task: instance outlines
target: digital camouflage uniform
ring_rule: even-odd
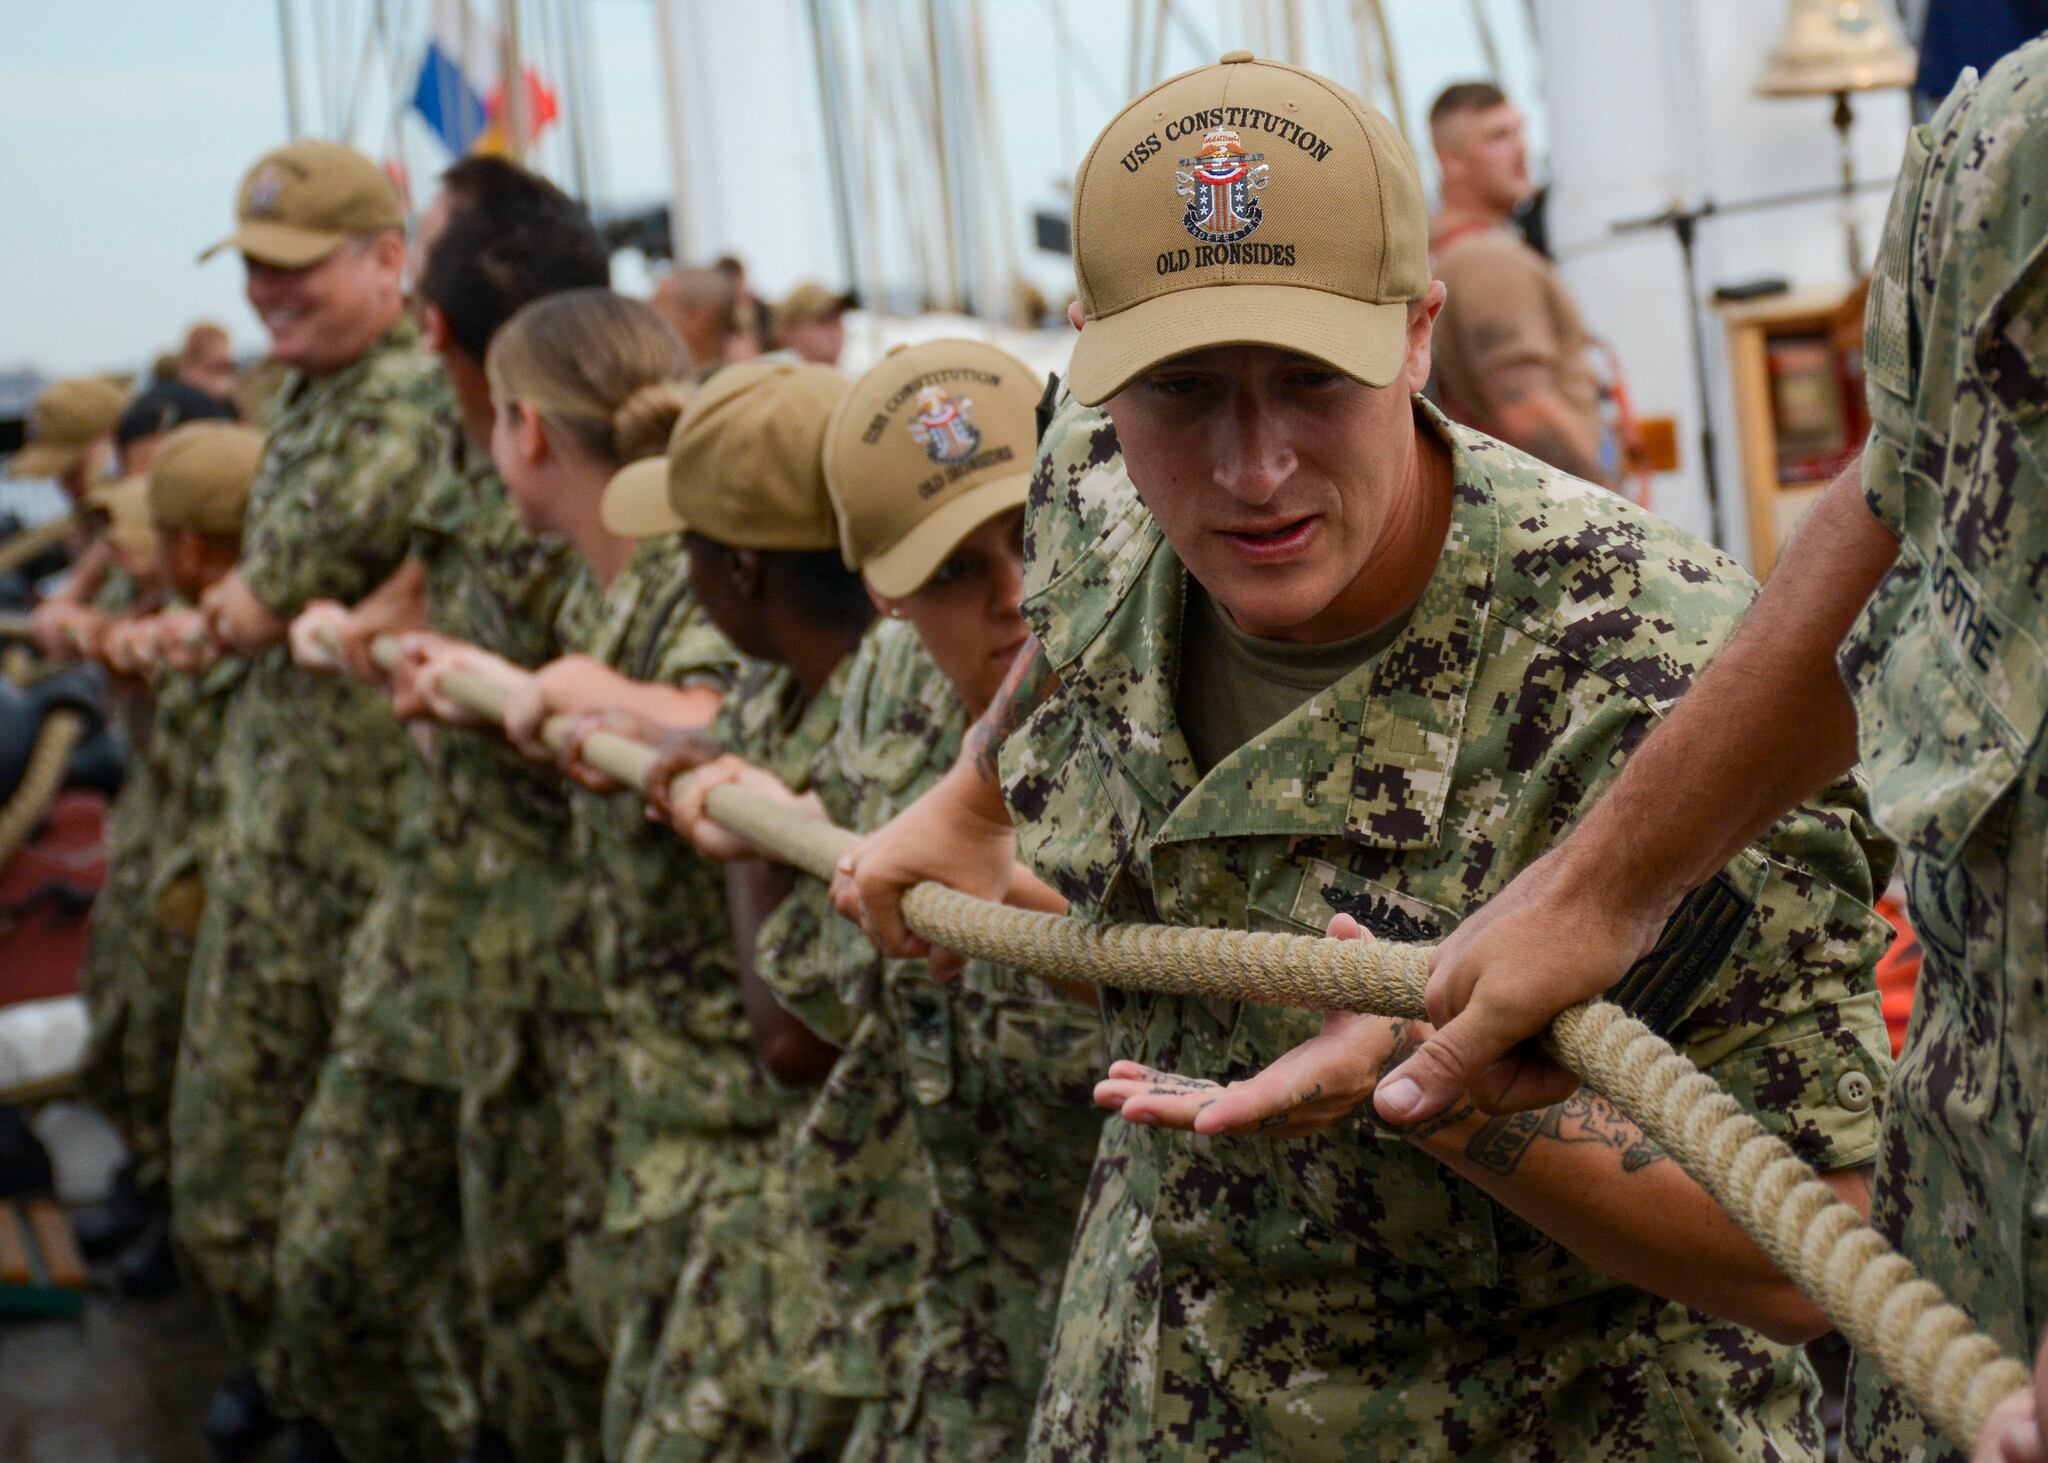
[[[370,1463],[443,1458],[463,1447],[479,1420],[512,1411],[497,1390],[478,1397],[480,1362],[462,1241],[457,1159],[463,1017],[472,988],[537,981],[537,955],[550,947],[554,902],[576,897],[574,886],[541,903],[525,897],[534,867],[554,875],[568,808],[560,778],[529,765],[492,731],[439,728],[412,736],[389,867],[348,948],[331,1048],[291,1149],[279,1246],[279,1330],[303,1404],[328,1427],[347,1456]],[[414,522],[413,555],[425,569],[429,629],[532,667],[552,657],[558,603],[580,568],[564,541],[527,534],[487,457],[450,421],[440,481],[423,496]],[[507,938],[507,925],[535,930],[524,944]]]
[[[140,1192],[167,1204],[170,1172],[170,1108],[193,944],[204,901],[204,871],[221,804],[220,730],[225,709],[242,679],[242,662],[230,659],[197,676],[166,673],[155,684],[155,710],[149,737],[131,761],[128,787],[141,793],[134,817],[151,835],[131,852],[140,887],[134,894],[135,910],[120,926],[121,938],[102,952],[98,904],[95,908],[94,962],[115,985],[118,1019],[103,1027],[95,1017],[95,1034],[109,1043],[95,1054],[118,1092],[117,1117],[131,1153]]]
[[[147,1123],[152,1100],[147,1091],[129,1091],[129,1082],[149,1079],[127,1065],[131,1045],[127,1030],[131,1008],[146,1001],[139,969],[153,943],[147,897],[161,835],[157,811],[163,772],[151,751],[147,706],[136,716],[137,697],[118,682],[107,688],[116,725],[126,741],[122,781],[107,816],[105,877],[92,902],[87,949],[78,982],[91,1025],[81,1083],[88,1100],[121,1131],[133,1150],[137,1134]],[[113,615],[127,609],[137,598],[137,583],[117,565],[111,565],[89,603],[102,614]],[[151,1191],[161,1196],[164,1178],[160,1172]]]
[[[833,1355],[821,1339],[841,1336],[817,1281],[804,1278],[802,1297],[792,1296],[792,1274],[811,1276],[818,1238],[803,1232],[799,1209],[790,1196],[790,1135],[803,1122],[813,1094],[783,1089],[766,1075],[748,1047],[774,1130],[753,1129],[749,1143],[722,1156],[710,1173],[719,1195],[698,1207],[676,1290],[647,1382],[643,1412],[628,1446],[630,1463],[679,1463],[693,1459],[836,1455],[838,1442],[856,1429],[861,1394],[833,1388]],[[845,661],[820,695],[806,701],[793,675],[766,662],[744,661],[710,734],[721,745],[799,788],[835,723]],[[819,948],[820,936],[835,920],[819,886],[800,883],[763,921],[754,946],[754,970],[802,1018],[830,1035],[842,1020],[828,975],[832,954]],[[786,1341],[803,1331],[804,1389],[792,1389]],[[743,1423],[713,1434],[711,1425],[728,1416]]]
[[[930,1232],[912,1240],[871,1221],[877,1211],[903,1210],[914,1188],[907,1173],[883,1170],[842,1232],[901,1251],[914,1272],[915,1318],[905,1376],[892,1378],[886,1449],[895,1457],[1000,1460],[1020,1456],[1031,1419],[1074,1227],[1102,1124],[1091,1090],[1106,1068],[1099,1017],[1091,1008],[1026,975],[976,960],[952,983],[934,983],[920,960],[843,965],[863,986],[841,992],[858,1019],[827,1088],[848,1084],[862,1071],[879,1090],[873,1108],[908,1129],[928,1198]],[[968,718],[958,698],[909,625],[883,619],[866,638],[849,674],[837,730],[812,779],[833,821],[856,831],[877,828],[927,789],[955,761]]]
[[[866,1462],[891,1455],[918,1350],[914,1330],[917,1277],[929,1264],[935,1199],[917,1152],[899,1061],[882,1024],[865,1012],[880,981],[881,957],[859,929],[833,912],[824,884],[802,877],[758,932],[755,969],[783,1006],[841,1052],[823,1082],[805,1094],[786,1125],[774,1189],[783,1237],[770,1270],[779,1457]],[[735,729],[729,744],[795,790],[815,790],[846,813],[850,800],[813,781],[821,771],[841,790],[830,749],[838,735],[845,691],[888,622],[877,620],[816,696],[804,701],[788,676],[772,680],[780,693],[752,697],[738,712],[756,724]],[[778,708],[773,718],[758,715],[764,705]]]
[[[90,1037],[82,1077],[85,1095],[134,1148],[149,1105],[148,1096],[130,1085],[145,1078],[129,1066],[128,1024],[140,997],[140,965],[152,941],[147,897],[163,832],[158,813],[163,773],[148,743],[128,746],[121,786],[107,816],[105,880],[92,901],[86,954],[77,979],[90,1021]]]
[[[750,1212],[762,1155],[775,1127],[777,1101],[753,1055],[735,971],[722,871],[647,817],[637,790],[608,796],[576,794],[571,849],[574,863],[601,873],[589,890],[584,958],[565,980],[579,978],[585,990],[575,1003],[601,1011],[600,1048],[574,1064],[569,1132],[606,1134],[603,1168],[588,1175],[598,1187],[578,1229],[573,1253],[579,1301],[611,1361],[603,1399],[603,1450],[614,1460],[626,1455],[647,1394],[649,1373],[691,1248],[732,1209]],[[607,589],[588,579],[562,613],[563,648],[591,656],[637,682],[724,690],[738,665],[737,653],[712,624],[688,587],[688,557],[677,537],[644,543]],[[710,1456],[745,1456],[764,1422],[757,1397],[726,1397],[691,1416],[692,1440]],[[753,1301],[712,1284],[689,1324],[698,1359],[709,1365],[759,1317]],[[748,1256],[727,1237],[715,1243],[711,1258],[731,1273],[744,1273]]]
[[[2041,735],[2048,704],[2048,620],[2041,593],[2048,562],[2048,246],[2048,44],[2033,41],[1976,81],[1968,72],[1934,120],[1912,134],[1869,298],[1865,356],[1872,425],[1863,478],[1872,512],[1901,539],[1899,556],[1844,645],[1839,663],[1857,704],[1859,741],[1877,822],[1901,844],[1911,924],[1924,952],[1916,1002],[1885,1116],[1872,1222],[2012,1354],[2030,1357],[2048,1319],[2048,1135],[2034,1114],[2048,1083],[2048,751]],[[1869,1365],[1853,1374],[1847,1442],[1854,1456],[1880,1463],[1961,1457]]]
[[[1455,462],[1451,525],[1434,578],[1389,646],[1197,779],[1174,702],[1185,571],[1130,487],[1107,418],[1066,406],[1045,439],[1027,520],[1027,614],[1062,685],[1001,753],[1022,855],[1087,918],[1319,934],[1341,909],[1383,938],[1438,939],[1555,841],[1731,631],[1752,593],[1739,568],[1662,521],[1417,404]],[[1366,1107],[1330,1133],[1283,1142],[1107,1124],[1076,1239],[1030,1452],[1040,1458],[1393,1458],[1471,1452],[1536,1460],[1820,1458],[1815,1381],[1799,1350],[1607,1279],[1404,1139],[1382,1135]],[[1849,783],[1776,826],[1687,905],[1691,934],[1646,966],[1647,1004],[1676,1045],[1823,1171],[1871,1161],[1887,1047],[1869,971],[1885,943]],[[1319,1030],[1309,1011],[1103,990],[1108,1053],[1219,1082],[1249,1077]]]
[[[207,879],[207,906],[197,938],[173,1110],[174,1232],[193,1274],[213,1295],[235,1346],[273,1390],[283,1382],[271,1344],[274,1251],[287,1146],[324,1059],[348,939],[382,880],[406,758],[401,733],[382,694],[336,676],[306,676],[281,642],[255,657],[225,717],[220,749],[226,804]],[[400,323],[342,371],[320,378],[294,377],[285,389],[249,499],[239,573],[255,596],[279,616],[291,617],[317,597],[353,602],[385,580],[407,553],[414,503],[433,478],[452,405],[444,379],[409,323]]]

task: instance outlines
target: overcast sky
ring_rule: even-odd
[[[7,201],[0,229],[0,372],[28,366],[50,375],[139,368],[202,317],[223,323],[244,351],[261,348],[232,256],[195,266],[194,255],[231,229],[234,188],[249,162],[286,136],[277,0],[0,0],[0,183]],[[611,202],[650,202],[666,196],[668,168],[650,0],[586,0],[602,100],[600,146]],[[1048,201],[1040,109],[1051,90],[1046,22],[1051,0],[986,0],[994,52],[1014,74],[996,76],[1008,151],[1018,159],[1022,207]],[[1412,114],[1443,81],[1482,69],[1468,7],[1443,0],[1393,0],[1391,6]],[[1511,82],[1533,90],[1522,0],[1488,0]],[[1185,11],[1218,47],[1243,41],[1228,33],[1243,8],[1233,0],[1184,0]],[[1120,18],[1087,63],[1092,77],[1119,84],[1128,21]],[[421,189],[447,159],[409,122],[403,147]],[[1071,25],[1120,7],[1111,0],[1062,0]],[[296,5],[297,14],[370,13],[370,0],[334,0],[329,6]],[[386,0],[417,32],[424,28],[429,0]],[[1101,123],[1084,77],[1074,88],[1088,135]],[[1169,70],[1211,58],[1180,54],[1190,42],[1169,41]],[[368,106],[388,115],[389,86],[367,88]],[[1342,0],[1308,0],[1314,25],[1323,5],[1348,9]],[[317,108],[317,81],[308,76],[306,106]]]

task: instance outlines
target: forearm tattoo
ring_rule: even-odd
[[[962,753],[978,773],[992,780],[998,776],[997,761],[1004,743],[1058,687],[1060,679],[1034,636],[1017,656],[987,711],[967,730]]]
[[[1469,1101],[1458,1102],[1435,1116],[1412,1124],[1398,1125],[1381,1120],[1369,1096],[1361,1111],[1365,1123],[1390,1136],[1400,1137],[1412,1142],[1420,1142],[1458,1125],[1478,1111],[1476,1105]],[[1399,1018],[1392,1023],[1393,1045],[1381,1062],[1374,1084],[1375,1088],[1422,1045],[1421,1038],[1413,1032],[1413,1022]]]
[[[1667,1155],[1605,1099],[1582,1090],[1559,1104],[1538,1111],[1513,1114],[1489,1120],[1466,1144],[1466,1156],[1480,1167],[1505,1177],[1513,1175],[1537,1140],[1547,1139],[1566,1144],[1594,1145],[1619,1151],[1624,1173],[1633,1174],[1666,1159]]]

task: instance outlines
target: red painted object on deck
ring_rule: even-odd
[[[23,1001],[76,993],[85,951],[91,901],[105,882],[108,800],[97,792],[69,790],[58,795],[34,839],[0,870],[0,1007]]]

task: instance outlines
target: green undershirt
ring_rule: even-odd
[[[1202,776],[1234,751],[1257,738],[1310,699],[1383,652],[1394,642],[1409,620],[1407,612],[1368,632],[1339,641],[1309,644],[1271,640],[1247,635],[1190,575],[1175,710]]]

